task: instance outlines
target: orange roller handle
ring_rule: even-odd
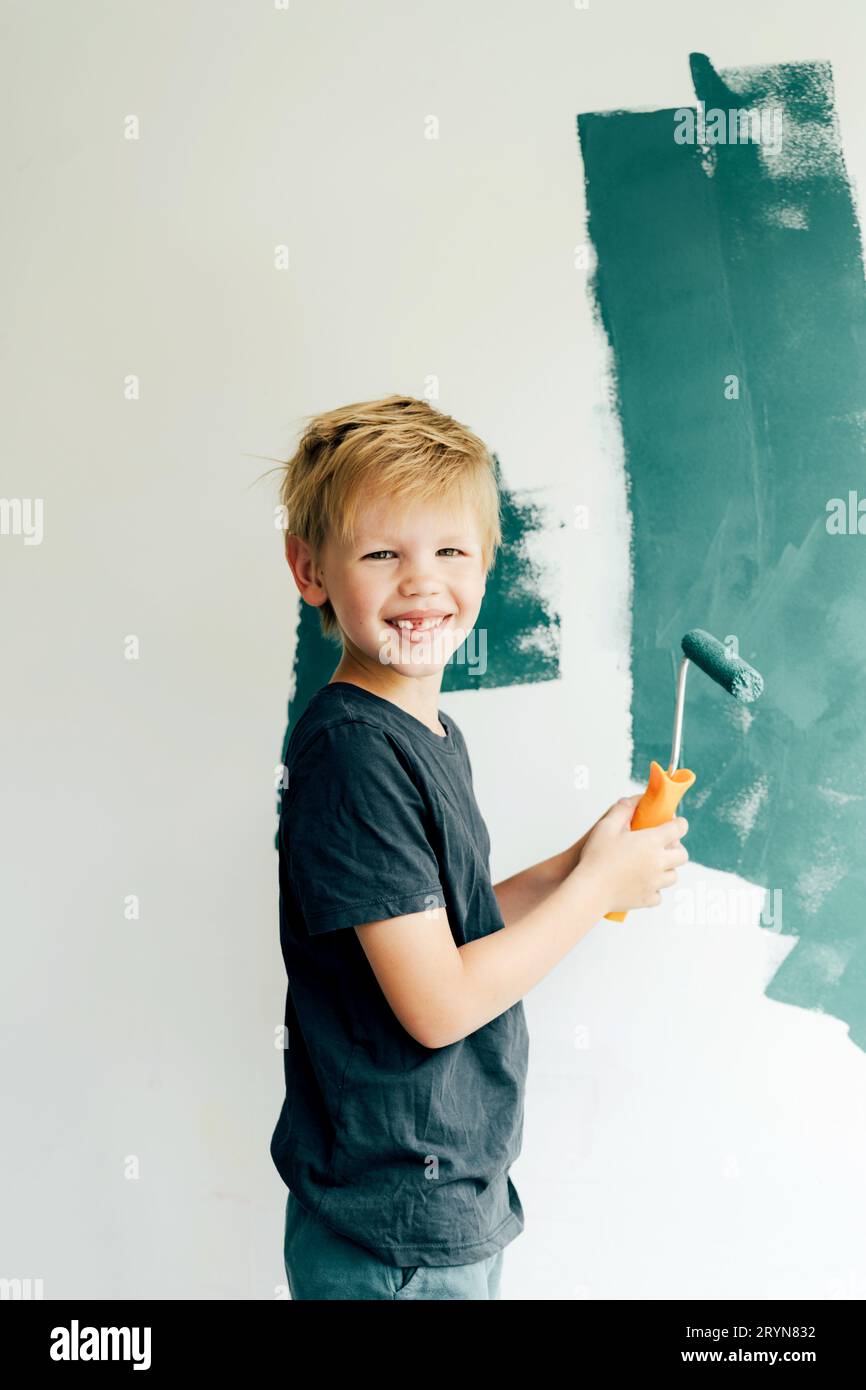
[[[696,781],[695,773],[682,767],[670,775],[654,759],[651,763],[648,785],[634,812],[629,829],[636,830],[655,827],[672,819],[683,795]],[[606,920],[623,922],[627,914],[623,912],[609,912],[604,915]]]

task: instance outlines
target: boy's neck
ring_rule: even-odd
[[[438,706],[441,690],[442,672],[415,678],[402,676],[387,667],[379,666],[370,669],[344,650],[344,654],[328,683],[342,681],[355,685],[395,704],[414,717],[440,736],[446,733],[438,718]]]

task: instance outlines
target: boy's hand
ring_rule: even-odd
[[[613,804],[573,846],[574,860],[575,866],[579,863],[586,843],[600,821],[605,818],[617,804],[630,804],[632,817],[636,808],[643,795],[643,791],[629,797],[621,798],[619,802]]]
[[[640,798],[632,796],[616,802],[592,829],[581,854],[581,870],[591,873],[602,886],[610,901],[606,911],[624,912],[637,908],[657,906],[661,903],[661,889],[672,886],[677,882],[676,867],[688,861],[688,852],[680,842],[688,829],[688,819],[678,815],[659,826],[632,831],[630,827],[635,807]]]

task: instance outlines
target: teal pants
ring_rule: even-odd
[[[354,1300],[385,1299],[394,1300],[499,1299],[503,1251],[475,1263],[447,1266],[402,1267],[386,1263],[360,1245],[338,1234],[310,1212],[289,1191],[286,1206],[284,1260],[292,1300]]]

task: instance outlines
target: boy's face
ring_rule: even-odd
[[[337,615],[347,648],[407,676],[429,676],[441,671],[453,652],[466,640],[477,619],[485,588],[481,539],[474,511],[457,503],[417,502],[397,511],[392,500],[379,498],[359,506],[354,544],[343,544],[328,538],[319,565],[320,582]],[[419,627],[412,614],[429,614],[423,627]],[[402,619],[406,625],[398,628],[395,619]]]

